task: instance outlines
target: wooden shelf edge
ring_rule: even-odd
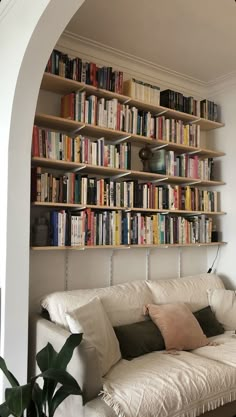
[[[211,150],[209,149],[176,143],[163,140],[125,132],[95,125],[90,124],[86,124],[75,120],[70,119],[66,119],[58,116],[41,113],[36,113],[35,118],[35,124],[41,127],[46,128],[50,128],[56,130],[62,130],[70,134],[74,134],[76,132],[79,134],[88,134],[97,137],[106,136],[107,140],[120,139],[124,137],[128,137],[127,141],[129,141],[134,144],[140,143],[145,144],[156,147],[157,146],[164,146],[168,149],[172,149],[178,151],[185,152],[195,152],[200,155],[208,157],[220,157],[225,155],[224,152]]]
[[[115,168],[76,162],[68,161],[64,161],[44,158],[36,157],[32,157],[32,163],[34,164],[38,163],[40,165],[47,167],[64,168],[72,169],[81,168],[81,171],[86,170],[90,170],[92,173],[112,175],[115,174],[126,174],[128,179],[132,179],[132,177],[143,179],[147,178],[151,181],[157,179],[163,179],[163,181],[167,181],[169,183],[185,184],[191,183],[191,185],[208,186],[216,186],[225,185],[225,182],[221,181],[214,181],[188,177],[181,177],[173,176],[166,174],[158,174],[151,172],[139,171],[124,169]]]
[[[49,91],[63,94],[70,93],[77,90],[84,90],[92,94],[96,95],[100,97],[111,98],[117,98],[120,102],[124,103],[126,102],[136,107],[144,110],[153,112],[157,114],[159,113],[166,112],[168,116],[171,116],[176,119],[178,118],[180,119],[199,124],[202,130],[209,130],[219,128],[224,126],[224,123],[219,122],[215,122],[210,120],[191,115],[190,114],[167,108],[162,106],[158,106],[143,102],[139,100],[131,98],[131,97],[95,87],[87,84],[76,81],[53,74],[45,72],[42,81],[41,85],[41,89]]]
[[[54,208],[52,207],[65,208],[72,208],[80,210],[84,210],[88,208],[95,210],[122,211],[141,212],[167,214],[172,214],[195,215],[209,215],[207,216],[216,215],[225,215],[227,212],[219,211],[215,212],[207,211],[193,211],[189,210],[169,209],[162,209],[142,208],[111,206],[82,204],[59,203],[47,202],[32,202],[31,205],[35,207],[49,207]]]
[[[107,245],[85,246],[50,246],[38,247],[32,246],[31,249],[33,251],[45,251],[76,250],[80,250],[103,249],[133,249],[131,248],[138,249],[150,248],[157,249],[163,249],[181,247],[191,247],[214,246],[220,246],[225,245],[228,243],[226,242],[212,242],[210,243],[206,243],[172,244],[166,244],[154,245],[150,244],[136,245]]]

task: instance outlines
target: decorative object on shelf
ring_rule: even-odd
[[[81,343],[82,338],[82,334],[71,334],[58,354],[49,342],[36,356],[36,361],[41,373],[35,377],[31,378],[30,382],[24,385],[20,386],[17,380],[7,368],[4,358],[0,357],[0,368],[13,388],[6,388],[5,395],[5,402],[0,405],[0,416],[7,416],[22,417],[25,410],[28,416],[49,417],[53,417],[58,406],[70,395],[83,395],[77,381],[65,370],[73,354],[74,349]],[[43,379],[43,388],[40,387],[36,381],[39,377]],[[57,390],[57,384],[60,384],[59,388]]]
[[[34,246],[47,246],[49,243],[49,228],[47,219],[44,217],[42,216],[35,219],[35,222],[32,228],[32,242]]]
[[[166,153],[165,149],[161,149],[156,152],[154,152],[149,160],[149,171],[155,173],[162,174],[166,174]]]
[[[212,234],[212,242],[218,242],[219,237],[219,233],[216,228],[216,225],[213,225]]]
[[[143,164],[143,171],[148,172],[149,170],[149,162],[153,154],[152,153],[151,149],[146,146],[146,147],[141,148],[139,152],[139,156]]]

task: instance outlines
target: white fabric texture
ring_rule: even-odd
[[[83,333],[84,340],[96,348],[102,376],[106,374],[112,366],[120,360],[121,356],[118,339],[117,339],[114,331],[105,311],[104,310],[100,300],[96,297],[86,304],[80,307],[74,311],[66,314],[66,319],[68,323],[70,331],[73,333]]]
[[[207,293],[207,289],[212,288],[224,288],[224,284],[218,276],[214,274],[209,274],[201,274],[194,276],[185,277],[177,279],[149,281],[147,283],[152,292],[153,298],[153,302],[156,304],[177,303],[178,302],[182,303],[186,303],[192,312],[199,310],[209,305],[208,300]]]
[[[236,292],[232,290],[220,289],[210,289],[207,291],[208,295],[209,305],[215,314],[217,319],[223,326],[225,330],[236,330]]]
[[[86,289],[63,292],[55,292],[44,297],[41,302],[42,307],[48,310],[51,320],[57,324],[61,325],[66,328],[68,328],[67,322],[65,317],[65,313],[69,312],[85,304],[95,297],[99,297],[108,316],[113,326],[123,325],[141,321],[145,319],[143,315],[143,304],[153,303],[151,290],[150,290],[145,281],[133,281],[133,282],[111,286],[111,287],[92,289]]]
[[[196,349],[192,351],[193,353],[222,363],[236,368],[236,337],[232,336],[233,334],[236,336],[234,332],[228,331],[221,335],[216,336],[209,338],[210,341],[216,343],[216,346],[207,346]]]
[[[103,399],[116,413],[118,417],[196,417],[207,411],[212,410],[228,402],[233,401],[236,397],[236,373],[234,368],[202,357],[188,352],[181,352],[177,355],[169,355],[162,352],[154,352],[129,361],[121,360],[117,365],[112,368],[105,378],[103,392]]]

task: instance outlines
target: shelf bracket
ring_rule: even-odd
[[[70,171],[75,173],[82,170],[86,168],[86,165],[83,165],[83,166],[76,168]]]
[[[197,118],[199,119],[189,122],[192,124],[196,124],[200,122],[201,120],[201,118]]]
[[[178,278],[181,278],[182,272],[182,249],[181,247],[177,248],[179,249],[178,266]]]
[[[117,141],[112,141],[113,144],[119,144],[127,140],[132,136],[130,135],[126,135],[128,136],[125,136],[121,138],[116,140]]]
[[[122,103],[124,104],[128,104],[131,100],[131,98],[129,98]]]
[[[170,211],[162,211],[164,212],[160,212],[160,214],[165,215],[171,214],[170,213]]]
[[[191,182],[182,184],[183,186],[188,185],[186,186],[198,184],[202,182],[202,180],[198,180]]]
[[[170,178],[167,177],[162,178],[149,181],[154,184],[155,183],[164,182],[162,181],[166,181]]]
[[[115,180],[120,178],[125,177],[131,174],[131,171],[126,171],[128,172],[121,173],[111,177],[109,177],[113,180]]]
[[[66,249],[65,254],[65,280],[64,285],[65,291],[68,291],[68,267],[69,263],[68,258],[68,252]]]
[[[77,135],[78,132],[86,127],[85,123],[84,125],[83,125],[71,132],[71,135],[74,135],[72,136]]]
[[[154,152],[169,146],[169,144],[162,144],[164,145],[157,146],[152,148],[151,146],[151,149],[153,152]]]
[[[199,150],[188,152],[185,153],[189,155],[197,154],[201,152],[201,149],[197,149]]]
[[[146,279],[144,280],[149,281],[150,279],[150,275],[149,277],[150,273],[150,249],[146,249]]]
[[[87,208],[85,204],[85,207],[84,205],[80,207],[70,207],[68,208],[70,212],[71,211],[82,211],[86,209]]]
[[[155,117],[158,117],[162,115],[167,113],[168,111],[169,110],[164,110],[159,113],[155,114],[154,118]]]
[[[109,286],[112,286],[113,284],[113,262],[114,254],[114,250],[112,250],[110,255],[109,264]]]

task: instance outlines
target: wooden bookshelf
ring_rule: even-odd
[[[64,203],[52,202],[32,202],[32,206],[37,207],[59,208],[63,208],[67,209],[71,208],[79,210],[84,210],[88,208],[95,210],[122,211],[130,211],[134,212],[153,213],[171,214],[194,215],[205,215],[212,216],[217,215],[217,216],[226,214],[226,212],[220,211],[215,212],[213,211],[198,211],[188,210],[168,209],[164,209],[142,208],[127,207],[119,206],[108,206],[104,205],[78,204]]]
[[[226,184],[222,181],[218,181],[202,180],[197,178],[172,176],[161,174],[157,174],[149,172],[138,171],[121,169],[108,167],[99,166],[95,166],[90,164],[78,163],[74,162],[64,161],[49,159],[45,158],[33,157],[32,160],[32,164],[50,168],[56,168],[58,169],[76,171],[76,168],[84,173],[88,173],[95,174],[100,177],[105,176],[125,175],[126,179],[137,179],[149,181],[151,182],[157,180],[174,184],[183,184],[187,185],[189,184],[199,186],[218,186]]]
[[[206,243],[172,244],[167,244],[153,245],[149,244],[135,245],[107,245],[75,246],[49,246],[37,247],[35,246],[31,247],[31,250],[36,251],[51,251],[76,250],[80,250],[103,249],[114,249],[121,250],[134,248],[136,249],[140,248],[161,249],[173,248],[182,247],[196,247],[217,246],[227,245],[227,242],[212,242],[210,243]]]
[[[150,145],[150,147],[165,146],[165,149],[172,150],[181,153],[189,153],[193,152],[199,155],[207,157],[220,157],[225,155],[225,153],[204,148],[184,145],[174,143],[162,140],[158,140],[153,138],[149,138],[144,136],[131,134],[125,132],[102,127],[94,125],[87,124],[72,120],[62,118],[57,116],[40,113],[36,113],[35,118],[35,124],[41,127],[63,132],[73,136],[77,134],[89,135],[96,138],[105,137],[109,140],[118,140],[123,138],[127,138],[126,140],[130,142],[134,145],[141,144],[146,145]]]
[[[168,117],[185,121],[199,124],[202,130],[211,130],[217,128],[223,127],[225,125],[222,123],[213,121],[201,118],[182,112],[175,110],[170,109],[162,106],[157,106],[130,98],[130,97],[112,92],[79,82],[52,74],[48,73],[45,73],[41,85],[41,89],[64,95],[71,93],[75,91],[85,91],[90,94],[109,99],[116,98],[119,102],[124,103],[129,103],[129,105],[134,106],[141,110],[148,111],[157,115],[161,113],[166,115]]]
[[[201,158],[213,158],[225,156],[224,152],[212,150],[201,146],[197,147],[176,143],[135,134],[63,118],[58,116],[41,113],[36,113],[35,118],[35,124],[40,127],[64,133],[72,137],[83,135],[95,138],[103,137],[109,143],[117,144],[128,141],[133,146],[146,146],[154,150],[162,149],[171,150],[180,155],[185,153],[197,155]],[[121,103],[136,107],[137,109],[149,112],[153,115],[164,115],[168,118],[179,120],[191,124],[198,124],[201,130],[206,131],[222,127],[223,123],[216,122],[164,107],[150,104],[132,98],[125,95],[116,93],[52,74],[45,73],[42,80],[41,89],[60,95],[65,95],[77,91],[84,91],[88,94],[107,99],[116,99]],[[67,172],[80,172],[100,178],[108,177],[116,179],[123,177],[127,180],[136,180],[153,183],[200,187],[216,187],[226,184],[222,181],[205,180],[197,178],[173,176],[148,172],[92,165],[90,164],[33,157],[31,165]],[[189,222],[197,222],[200,236],[200,224],[210,233],[212,225],[212,217],[227,214],[222,211],[202,211],[167,209],[154,209],[99,205],[44,202],[32,202],[32,208],[53,210],[68,209],[71,213],[88,209],[107,212],[118,211],[117,217],[122,218],[121,229],[124,225],[123,220],[131,219],[130,212],[143,214],[146,222],[151,221],[149,213],[156,213],[172,216],[167,220],[165,216],[159,216],[164,225],[169,225],[172,221],[172,232],[174,236],[173,225],[180,222],[172,219],[173,216],[191,218],[187,221],[183,219],[184,223],[194,236],[194,232]],[[148,248],[153,249],[158,248],[199,247],[224,245],[226,242],[212,242],[210,243],[166,244],[153,245],[155,244],[107,245],[54,246],[32,247],[32,250],[39,251],[103,249],[113,249]],[[113,240],[105,239],[106,242],[130,241],[131,220],[123,231],[126,237]],[[166,229],[161,240],[148,239],[145,241],[165,241],[167,234]],[[104,213],[104,219],[111,218],[117,215]],[[90,215],[90,210],[80,218],[85,222],[84,218]],[[203,216],[204,215],[208,218],[197,219],[192,216]],[[100,221],[100,216],[91,214]],[[149,227],[147,234],[149,237],[151,228]],[[208,237],[203,232],[203,240]],[[91,223],[88,229],[92,234]],[[209,195],[214,201],[215,195]],[[93,243],[99,240],[95,237]],[[53,224],[55,228],[58,220]],[[73,236],[80,236],[79,232]],[[114,232],[112,228],[113,233],[117,233],[116,227]],[[136,218],[142,218],[136,214]],[[56,237],[54,243],[58,241]],[[79,242],[86,241],[80,239]],[[128,212],[122,214],[119,212]]]

